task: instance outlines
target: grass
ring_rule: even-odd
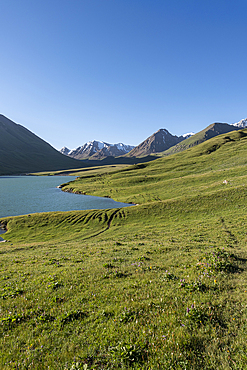
[[[246,343],[247,325],[246,212],[246,136],[233,136],[234,141],[223,143],[221,136],[218,140],[218,149],[207,153],[216,144],[215,139],[183,153],[155,161],[149,164],[133,166],[104,175],[87,172],[78,180],[67,186],[77,191],[106,195],[111,190],[116,200],[137,201],[140,205],[121,209],[107,210],[45,213],[1,219],[8,227],[8,232],[3,236],[10,241],[1,245],[1,270],[0,291],[1,301],[0,324],[1,335],[0,348],[0,367],[6,369],[208,369],[247,369]]]

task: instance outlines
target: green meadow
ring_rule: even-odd
[[[188,150],[150,162],[126,167],[98,167],[81,171],[78,179],[63,186],[63,190],[99,196],[111,197],[115,200],[133,204],[133,206],[119,209],[44,213],[4,218],[0,222],[9,230],[2,236],[8,241],[0,244],[1,259],[0,300],[0,369],[144,369],[148,370],[165,369],[247,369],[247,201],[247,129],[216,137]]]

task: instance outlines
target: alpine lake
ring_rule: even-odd
[[[131,206],[132,204],[121,203],[109,198],[98,197],[71,193],[63,192],[58,186],[64,183],[74,180],[76,176],[0,176],[0,217],[15,216],[34,213],[58,211],[83,210],[98,209],[107,209]]]

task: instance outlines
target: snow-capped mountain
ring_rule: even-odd
[[[195,135],[195,143],[189,142],[188,147],[191,147],[210,138],[220,134],[229,132],[233,130],[237,130],[247,128],[247,118],[231,125],[224,123],[216,123],[212,124],[202,131],[202,134],[191,132],[186,133],[180,136],[173,135],[166,129],[160,129],[137,146],[132,146],[121,143],[115,144],[111,144],[101,141],[91,141],[75,149],[71,150],[64,146],[60,151],[60,152],[70,157],[77,159],[88,159],[88,158],[96,160],[103,159],[110,156],[115,157],[126,155],[129,157],[140,157],[165,151],[174,146],[173,152],[184,150],[187,146],[187,142],[180,144],[183,141]],[[197,135],[200,134],[200,139],[196,139]],[[235,127],[231,129],[232,125]]]
[[[94,140],[86,143],[84,145],[72,150],[67,149],[69,148],[63,147],[60,152],[70,157],[78,159],[85,159],[91,157],[94,159],[100,159],[104,158],[108,156],[112,156],[117,157],[125,154],[132,150],[135,146],[126,145],[122,143],[112,144],[107,143],[102,141],[98,141]]]
[[[69,155],[68,154],[70,151],[71,150],[66,147],[64,147],[59,151],[63,154],[65,155]]]
[[[244,119],[243,119],[236,123],[233,123],[232,125],[241,129],[242,128],[247,128],[247,118],[246,118]]]

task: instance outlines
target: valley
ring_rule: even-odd
[[[64,369],[245,369],[247,365],[246,353],[247,257],[246,244],[247,134],[246,129],[219,135],[182,152],[157,159],[151,162],[107,170],[107,168],[82,169],[77,180],[64,185],[63,189],[100,196],[109,196],[117,201],[138,203],[138,205],[125,208],[102,210],[39,213],[28,216],[9,217],[1,218],[0,223],[9,229],[3,236],[9,241],[1,244],[1,264],[2,278],[0,285],[2,300],[0,317],[2,342],[0,346],[1,352],[1,364],[2,368]]]

